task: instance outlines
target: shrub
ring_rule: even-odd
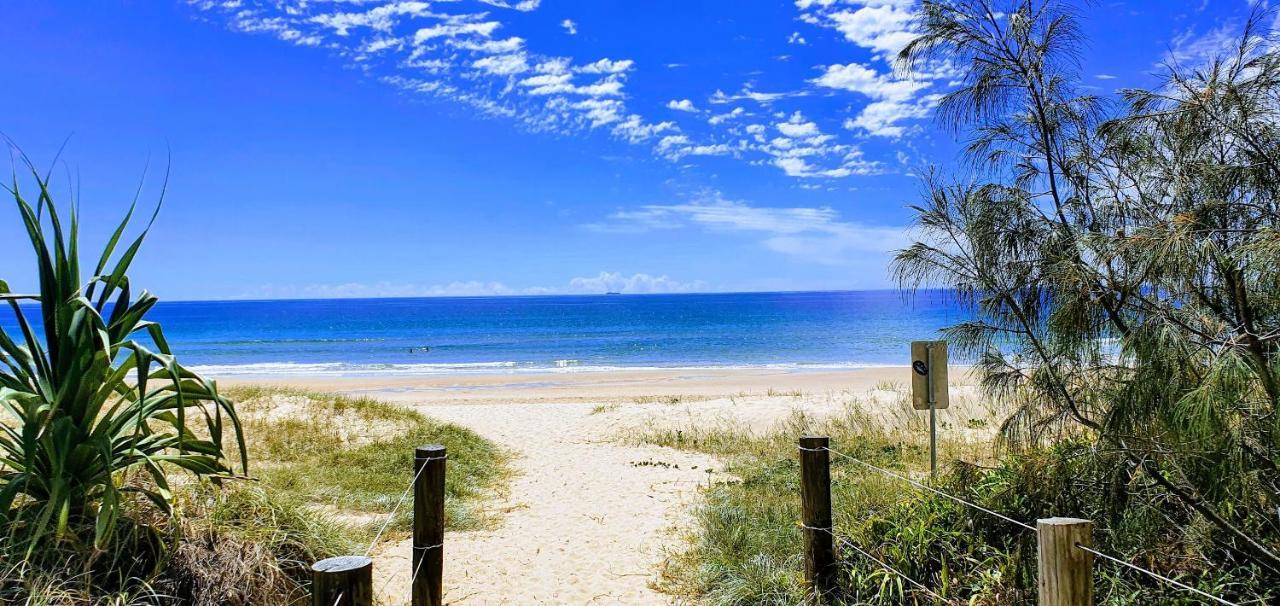
[[[137,200],[111,236],[87,280],[82,279],[78,219],[74,207],[65,226],[49,190],[49,179],[32,169],[31,174],[39,191],[34,206],[24,197],[16,178],[10,190],[33,249],[38,267],[39,294],[15,294],[0,280],[0,300],[7,302],[19,328],[17,337],[0,332],[0,521],[7,557],[63,557],[71,549],[88,569],[113,545],[138,544],[149,531],[126,519],[127,508],[145,502],[166,516],[172,511],[172,493],[167,473],[178,468],[215,481],[234,473],[224,450],[224,438],[244,442],[235,409],[212,383],[179,364],[158,325],[145,318],[158,299],[147,291],[135,294],[127,274],[151,224],[119,254],[115,254],[136,207]],[[136,533],[117,542],[116,532],[125,525]],[[248,467],[243,455],[239,462],[242,470]]]

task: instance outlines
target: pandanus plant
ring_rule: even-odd
[[[39,192],[34,207],[21,193],[17,176],[9,188],[34,251],[38,268],[39,294],[13,294],[6,282],[0,280],[0,300],[5,301],[17,321],[13,336],[0,329],[0,526],[11,546],[22,546],[27,558],[40,546],[55,544],[106,548],[131,503],[151,503],[167,516],[173,509],[168,472],[179,469],[217,481],[234,475],[231,451],[223,446],[227,427],[238,448],[240,473],[248,471],[242,431],[232,402],[220,395],[215,384],[181,365],[171,351],[160,325],[145,319],[158,300],[145,290],[135,297],[127,273],[156,216],[153,212],[145,229],[117,256],[117,249],[137,206],[137,196],[106,244],[88,280],[82,280],[78,241],[79,219],[74,205],[64,226],[50,192],[49,179],[25,163]]]

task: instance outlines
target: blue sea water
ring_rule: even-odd
[[[406,375],[477,372],[586,371],[621,368],[769,367],[803,369],[842,368],[907,364],[909,340],[937,338],[939,329],[965,319],[966,314],[941,292],[921,292],[910,298],[897,291],[828,292],[309,300],[269,301],[161,302],[148,317],[163,324],[167,337],[182,362],[212,375]],[[16,337],[11,314],[0,310],[0,326]]]

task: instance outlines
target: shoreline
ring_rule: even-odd
[[[284,385],[311,390],[373,396],[394,401],[431,402],[612,402],[643,397],[683,396],[706,397],[775,392],[829,393],[846,391],[863,392],[887,383],[910,385],[910,368],[904,365],[833,370],[741,368],[658,369],[626,369],[592,372],[553,372],[428,374],[415,376],[235,375],[215,378],[222,385]],[[952,366],[952,383],[968,382],[969,367]]]

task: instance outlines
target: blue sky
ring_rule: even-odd
[[[459,0],[440,2],[335,0],[57,1],[11,0],[0,6],[0,76],[8,85],[0,100],[0,129],[39,164],[48,164],[65,138],[71,139],[57,172],[61,189],[76,181],[90,244],[96,244],[123,209],[148,164],[146,200],[154,200],[166,165],[171,170],[166,206],[134,272],[134,281],[169,299],[264,298],[630,292],[855,289],[888,287],[888,252],[904,245],[923,166],[955,164],[957,141],[932,122],[931,108],[955,74],[946,65],[928,66],[909,79],[894,74],[886,58],[911,37],[912,0],[540,0]],[[1192,62],[1237,29],[1249,9],[1243,0],[1131,0],[1087,5],[1083,78],[1101,94],[1152,82],[1157,63],[1172,55]],[[35,278],[15,211],[0,212],[0,278],[29,289]]]

